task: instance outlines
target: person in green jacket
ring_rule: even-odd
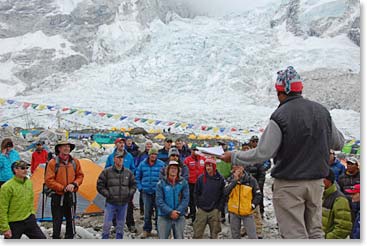
[[[350,234],[352,229],[352,221],[351,210],[347,199],[344,194],[337,189],[335,182],[335,176],[334,172],[330,168],[329,174],[324,180],[325,189],[323,195],[322,218],[322,228],[325,234],[325,239],[343,239],[347,238]]]
[[[27,170],[29,165],[22,160],[12,163],[11,168],[14,174],[13,178],[3,184],[0,190],[0,231],[6,239],[20,239],[23,233],[30,239],[46,239],[46,237],[38,226],[35,216],[34,205],[34,200],[33,202],[34,195],[31,181],[27,177]]]

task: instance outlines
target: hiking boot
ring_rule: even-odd
[[[143,239],[144,239],[151,236],[151,233],[146,231],[143,231],[143,233],[141,237]]]
[[[128,228],[131,233],[136,233],[137,231],[136,227],[135,226],[132,226],[128,227]]]

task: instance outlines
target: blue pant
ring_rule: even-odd
[[[171,218],[164,216],[159,216],[158,219],[158,229],[159,227],[158,233],[159,239],[168,239],[169,236],[172,229],[173,233],[174,239],[183,239],[184,237],[185,220],[184,216],[180,216],[177,220],[172,220]]]
[[[114,205],[106,202],[106,204],[104,212],[104,223],[103,228],[102,239],[109,239],[110,231],[110,229],[112,225],[112,221],[115,215],[116,219],[116,239],[122,239],[123,237],[124,232],[124,228],[126,217],[128,204],[120,205]]]
[[[145,192],[143,192],[144,213],[144,221],[143,230],[149,232],[153,231],[152,230],[152,221],[151,221],[153,213],[153,207],[157,212],[157,209],[155,201],[155,193],[153,194],[149,194]],[[155,223],[157,226],[156,222]]]

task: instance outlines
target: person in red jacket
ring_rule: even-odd
[[[33,174],[36,169],[39,165],[39,164],[46,163],[48,159],[48,152],[44,149],[43,148],[42,142],[37,142],[36,145],[36,150],[32,153],[31,168],[31,173]]]
[[[196,205],[194,197],[194,192],[195,186],[197,179],[200,175],[204,173],[205,165],[204,165],[206,158],[199,153],[196,144],[193,144],[191,148],[191,155],[189,156],[184,160],[184,164],[188,167],[189,171],[189,186],[190,198],[189,205],[190,211],[188,216],[187,217],[192,219],[192,223],[193,222],[195,221],[196,209]]]

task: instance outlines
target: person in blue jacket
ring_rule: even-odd
[[[157,158],[158,152],[157,148],[151,148],[148,153],[148,158],[144,159],[139,165],[136,171],[136,180],[138,189],[142,196],[144,204],[144,220],[143,233],[142,238],[146,238],[151,236],[152,226],[152,222],[151,220],[153,212],[154,207],[156,212],[156,206],[155,200],[156,192],[156,186],[159,180],[159,175],[161,170],[166,164]]]
[[[132,155],[127,151],[125,149],[125,139],[123,138],[117,138],[115,141],[115,146],[116,146],[112,153],[108,156],[105,166],[105,169],[114,165],[114,158],[115,152],[126,152],[124,159],[124,167],[129,169],[134,175],[136,167],[135,169],[134,159]]]
[[[1,144],[0,163],[0,187],[7,181],[11,179],[14,175],[12,170],[11,167],[12,163],[13,163],[20,160],[20,158],[19,154],[14,148],[13,141],[9,138],[4,138]]]
[[[134,175],[135,173],[135,168],[134,159],[132,155],[126,150],[125,149],[125,141],[127,141],[123,138],[117,138],[115,141],[115,146],[116,146],[113,152],[108,157],[106,162],[105,169],[114,165],[114,157],[116,152],[119,152],[124,153],[123,164],[124,168],[126,168],[130,170]],[[126,218],[126,225],[127,225],[130,232],[135,233],[138,231],[135,227],[135,221],[133,215],[133,211],[134,207],[133,202],[133,195],[130,199],[128,203],[127,215]],[[114,218],[113,223],[115,226],[116,221]]]
[[[329,153],[329,163],[330,167],[333,171],[335,176],[335,181],[338,182],[338,179],[340,175],[344,174],[346,170],[345,166],[341,163],[339,159],[336,158],[335,151],[331,149]]]
[[[180,169],[178,161],[170,161],[167,167],[167,171],[165,176],[157,183],[156,194],[156,203],[158,211],[158,235],[160,239],[168,239],[168,238],[172,230],[174,239],[183,239],[184,237],[185,219],[184,215],[189,202],[189,188],[187,180],[180,176]]]

